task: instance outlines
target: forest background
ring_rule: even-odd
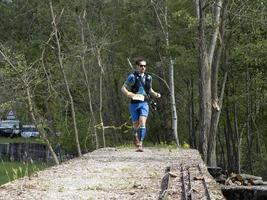
[[[81,0],[74,1],[66,0],[43,1],[39,0],[0,0],[0,114],[3,119],[9,110],[14,110],[18,119],[24,122],[36,124],[41,133],[42,138],[53,152],[55,145],[60,144],[64,150],[78,155],[100,147],[121,145],[132,141],[131,124],[128,109],[129,99],[122,95],[120,89],[128,74],[132,72],[131,64],[138,57],[142,56],[148,60],[147,72],[153,76],[153,88],[162,94],[162,98],[157,101],[157,110],[151,109],[148,125],[146,143],[157,144],[189,144],[191,148],[198,148],[203,155],[205,161],[209,163],[209,150],[203,151],[203,143],[208,149],[214,147],[215,164],[231,172],[243,172],[260,175],[267,179],[267,115],[266,111],[267,23],[266,1],[262,0],[247,1],[235,0],[214,1],[206,0],[189,1],[185,0]],[[215,64],[206,66],[209,71],[204,75],[211,79],[211,87],[216,86],[216,96],[211,91],[211,97],[207,104],[217,113],[218,123],[212,136],[203,141],[205,130],[203,119],[205,100],[202,65],[206,55],[201,45],[214,44],[213,37],[216,33],[213,59]],[[177,117],[174,121],[173,106],[174,100]],[[173,127],[175,120],[177,124],[176,137]],[[216,12],[220,18],[221,22],[216,20]],[[56,137],[48,133],[59,133]],[[217,123],[211,120],[211,127]],[[212,75],[216,72],[215,81]]]

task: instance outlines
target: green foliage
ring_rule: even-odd
[[[147,144],[150,146],[154,146],[158,148],[174,149],[177,149],[178,148],[176,143],[174,141],[170,143],[169,144],[165,142],[160,142],[159,144],[151,145]]]
[[[262,156],[257,156],[255,159],[254,167],[255,173],[256,174],[260,174],[262,176],[263,180],[267,180],[267,158],[266,153],[265,154],[262,154]],[[266,151],[266,150],[265,148],[265,153]]]
[[[183,148],[185,149],[189,149],[190,147],[190,145],[184,141],[182,145]]]
[[[266,56],[264,56],[267,52],[267,40],[263,40],[265,41],[257,41],[256,43],[252,43],[244,44],[237,46],[234,51],[235,62],[241,67],[245,66],[249,66],[253,69],[255,69],[259,68],[264,71],[266,71],[266,65],[265,65],[267,61]]]
[[[173,0],[154,0],[153,6],[150,0],[110,0],[102,1],[88,0],[71,1],[59,0],[52,1],[58,27],[63,62],[73,99],[76,113],[81,146],[83,151],[89,151],[95,148],[95,139],[93,135],[94,126],[100,123],[100,75],[103,75],[103,99],[102,116],[105,126],[118,127],[128,121],[127,125],[119,129],[106,129],[106,143],[110,146],[115,146],[119,144],[127,144],[131,142],[130,124],[128,106],[129,100],[122,95],[120,89],[127,76],[132,70],[128,64],[127,57],[133,63],[135,58],[141,56],[148,59],[148,71],[158,75],[168,82],[168,50],[174,61],[175,88],[178,117],[178,135],[188,149],[189,103],[193,91],[194,121],[197,135],[199,130],[199,103],[198,94],[199,88],[197,40],[197,21],[193,1]],[[15,66],[16,70],[12,69],[0,56],[0,97],[0,114],[3,119],[9,109],[13,109],[21,121],[28,123],[32,121],[30,117],[26,99],[26,91],[21,79],[25,80],[32,92],[32,97],[38,114],[43,119],[49,138],[53,146],[60,144],[62,148],[68,152],[76,152],[73,124],[70,104],[59,65],[57,45],[53,33],[51,13],[48,1],[30,0],[26,2],[20,1],[5,2],[0,0],[0,40],[1,48]],[[261,0],[245,3],[239,0],[234,2],[227,12],[226,34],[227,42],[224,47],[220,65],[218,85],[220,90],[225,69],[229,72],[219,125],[221,129],[225,128],[227,122],[226,107],[229,112],[229,120],[234,124],[234,103],[238,108],[238,127],[240,131],[248,117],[247,108],[247,98],[251,99],[252,116],[256,123],[252,126],[253,140],[253,151],[255,151],[257,130],[260,135],[260,145],[266,147],[267,142],[266,127],[266,52],[267,47],[266,36],[266,2]],[[150,111],[148,126],[147,143],[169,146],[174,141],[171,132],[171,116],[169,92],[165,84],[158,78],[152,75],[153,79],[153,88],[161,93],[162,97],[158,102],[158,111]],[[168,27],[170,48],[166,49],[165,36],[157,17],[164,19],[165,2],[168,8]],[[266,158],[255,157],[255,170],[259,173],[264,173],[259,167],[265,163]],[[209,34],[213,23],[211,13],[207,12],[206,19],[207,30]],[[89,80],[88,86],[83,73],[81,56],[85,59],[84,63]],[[226,140],[222,130],[220,137],[224,152]],[[90,101],[97,124],[93,124],[89,101]],[[102,63],[102,73],[99,64],[96,49],[99,50]],[[247,135],[243,134],[242,148],[247,149],[246,139]],[[101,129],[97,129],[100,145],[103,145]],[[242,151],[242,166],[245,166],[246,152]],[[84,32],[84,44],[82,43],[81,30],[82,25]],[[266,154],[267,148],[262,148],[262,155]],[[90,88],[91,98],[88,97],[88,87]],[[193,84],[191,88],[187,85],[191,80]],[[154,4],[159,15],[155,15]],[[212,6],[208,6],[207,11],[212,10]],[[248,70],[249,79],[245,79]],[[16,176],[20,172],[16,169]],[[226,61],[225,56],[230,56]],[[60,13],[64,9],[60,19]],[[57,137],[55,133],[61,133]]]
[[[31,164],[25,163],[27,164],[25,164],[17,162],[9,162],[1,161],[0,166],[0,185],[1,185],[8,182],[25,176],[29,176],[33,173],[49,167],[49,166],[50,165],[41,163]]]

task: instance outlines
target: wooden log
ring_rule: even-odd
[[[225,184],[225,183],[227,179],[227,177],[225,175],[221,174],[221,175],[215,178],[216,182],[223,184]]]
[[[235,181],[234,183],[239,186],[243,185],[241,184],[243,183],[239,181]]]
[[[243,180],[262,180],[262,177],[252,175],[248,174],[237,174],[236,176],[237,180],[240,180],[238,181]]]
[[[244,183],[245,186],[252,186],[252,182],[251,184],[250,180],[245,180]]]
[[[239,200],[259,200],[263,200],[267,199],[267,187],[259,186],[249,186],[251,187],[245,186],[223,186],[222,189],[222,191],[226,199]]]
[[[249,183],[251,183],[253,185],[262,185],[265,183],[261,180],[250,180]]]
[[[237,174],[235,178],[239,181],[241,182],[242,180],[242,183],[244,179],[243,178],[240,174]]]
[[[229,177],[234,178],[238,175],[234,173],[231,173]]]
[[[229,178],[225,181],[225,185],[234,185],[233,180],[232,182],[231,178]]]
[[[209,167],[207,168],[209,173],[215,178],[221,175],[222,173],[222,168],[220,167]]]
[[[256,185],[264,185],[264,183],[262,179],[262,177],[252,175],[248,174],[237,174],[231,173],[230,178],[229,176],[225,182],[225,185],[239,185],[237,186],[243,185],[247,186]]]

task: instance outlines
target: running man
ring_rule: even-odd
[[[131,98],[131,102],[129,108],[133,125],[132,131],[134,136],[134,143],[137,147],[137,151],[143,151],[143,141],[145,137],[146,133],[146,121],[149,113],[148,96],[151,95],[157,98],[161,98],[161,94],[156,92],[152,88],[152,76],[145,74],[146,68],[146,63],[145,59],[141,58],[136,61],[136,65],[138,70],[130,74],[121,89],[124,95]]]

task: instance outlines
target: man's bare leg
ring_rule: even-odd
[[[134,131],[133,129],[134,139],[134,143],[138,148],[140,144],[140,142],[138,136],[139,122],[140,121],[136,121],[134,122],[133,123],[133,127]]]

